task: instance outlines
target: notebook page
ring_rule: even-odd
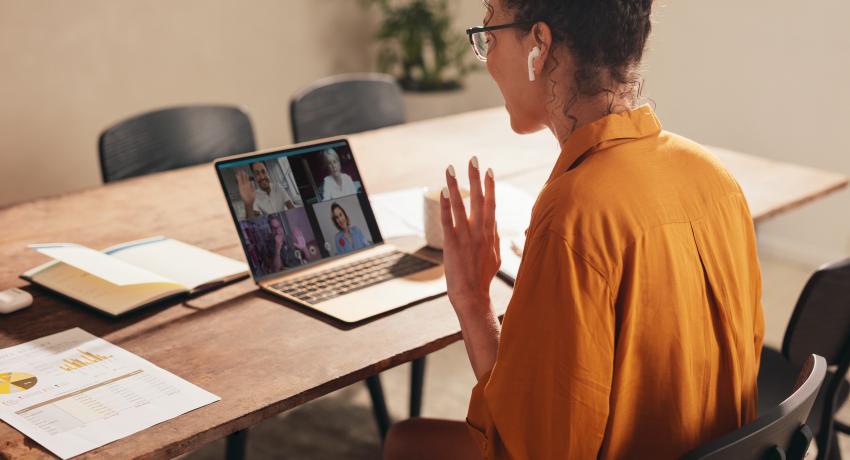
[[[164,283],[138,284],[123,286],[118,286],[68,264],[61,262],[53,262],[33,273],[26,273],[33,281],[55,291],[111,314],[116,315],[163,297],[181,292],[185,292],[185,288],[172,283],[168,284]]]
[[[145,269],[177,282],[191,290],[208,283],[229,279],[249,272],[246,264],[173,239],[162,237],[154,237],[118,246],[105,250],[111,257]]]
[[[497,205],[496,218],[500,237],[501,273],[510,279],[515,281],[520,265],[522,252],[525,241],[525,231],[530,222],[531,212],[535,199],[525,191],[509,183],[497,183],[496,194]]]
[[[520,235],[524,235],[524,233],[530,223],[532,209],[535,202],[535,197],[521,189],[507,182],[500,182],[496,184],[496,200],[497,204],[496,213],[496,219],[500,235],[506,235],[510,237]]]
[[[109,256],[105,254],[83,246],[67,243],[52,243],[48,244],[31,244],[29,247],[43,254],[77,268],[118,286],[157,283],[172,283],[174,282],[160,275]]]

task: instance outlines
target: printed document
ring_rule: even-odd
[[[63,459],[81,454],[221,399],[127,351],[78,328],[74,328],[29,342],[0,350],[0,419]]]

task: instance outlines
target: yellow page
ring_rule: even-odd
[[[137,307],[174,294],[186,291],[185,288],[175,283],[157,283],[139,284],[120,286],[107,281],[75,267],[62,262],[54,262],[37,268],[25,274],[35,282],[55,291],[114,315],[118,315]]]

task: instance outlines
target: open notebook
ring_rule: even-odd
[[[66,296],[112,315],[118,315],[172,296],[193,294],[248,275],[248,268],[246,264],[179,241],[164,237],[155,237],[116,245],[101,252],[80,245],[64,243],[30,245],[31,248],[55,260],[25,272],[21,278]]]

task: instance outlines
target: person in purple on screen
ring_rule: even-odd
[[[371,244],[366,238],[361,230],[356,225],[351,225],[346,211],[337,203],[331,204],[332,220],[338,231],[334,238],[334,242],[336,250],[336,254],[340,254],[367,247]]]
[[[325,161],[329,175],[324,178],[322,191],[323,195],[322,201],[326,201],[350,195],[357,193],[357,188],[350,176],[342,171],[341,162],[338,154],[333,148],[328,148],[323,151],[323,157]]]
[[[281,184],[272,182],[266,164],[259,161],[250,164],[252,175],[259,188],[255,188],[250,176],[241,169],[236,172],[236,177],[240,196],[245,206],[245,219],[251,219],[258,216],[271,214],[294,208],[295,204],[287,191]]]
[[[286,237],[286,232],[279,216],[270,214],[267,218],[268,225],[274,240],[274,250],[267,260],[265,273],[275,273],[280,271],[284,268],[302,265],[308,263],[303,253],[292,244]]]

